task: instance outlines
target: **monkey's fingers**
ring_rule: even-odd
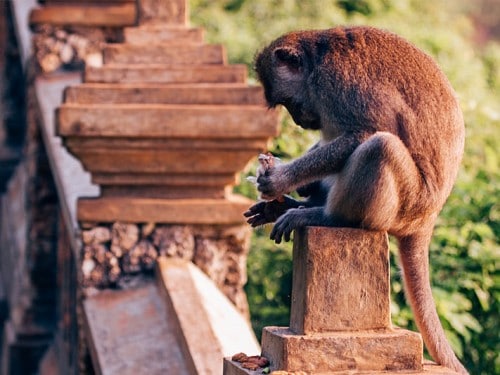
[[[265,208],[267,202],[263,201],[261,201],[252,206],[245,212],[242,214],[246,217],[250,217],[260,213],[264,212]]]
[[[242,216],[249,217],[253,216],[257,213],[255,212],[250,209],[242,214],[244,215]]]
[[[269,200],[276,198],[275,190],[272,185],[272,181],[267,172],[265,173],[267,174],[261,175],[257,178],[257,189],[261,194],[262,199]]]
[[[294,220],[294,216],[291,213],[294,211],[292,210],[279,218],[274,226],[272,232],[271,230],[270,238],[278,244],[284,239],[284,241],[289,242],[291,238],[291,235],[294,229],[296,229],[296,224]]]
[[[269,223],[269,220],[263,215],[261,215],[259,214],[248,219],[247,222],[249,224],[253,227],[256,227],[264,225]]]

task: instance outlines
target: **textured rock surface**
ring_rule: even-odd
[[[335,229],[318,227],[311,227],[296,233],[294,245],[294,257],[292,303],[290,325],[291,330],[299,334],[334,331],[379,329],[390,327],[389,251],[386,232],[373,232],[356,229],[344,228]]]
[[[250,228],[245,225],[214,226],[204,225],[191,225],[139,224],[116,222],[112,224],[95,226],[82,231],[83,253],[81,266],[84,286],[88,288],[105,288],[111,286],[125,287],[131,276],[141,273],[149,273],[153,268],[158,256],[188,260],[197,265],[238,308],[243,314],[248,315],[248,306],[243,287],[247,280],[246,271],[246,260],[249,248]]]

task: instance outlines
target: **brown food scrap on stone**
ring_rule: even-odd
[[[259,369],[264,368],[269,365],[269,360],[265,357],[257,355],[248,357],[245,353],[238,353],[233,355],[231,359],[236,362],[241,363],[242,368],[248,369],[254,371]]]
[[[255,363],[256,364],[260,367],[265,367],[269,365],[269,361],[266,357],[260,356],[251,356],[250,358],[249,356],[245,362]]]
[[[251,362],[243,362],[241,366],[243,368],[248,369],[254,371],[258,370],[260,368],[259,365]]]
[[[232,361],[241,362],[242,362],[248,358],[246,354],[241,352],[232,356]]]

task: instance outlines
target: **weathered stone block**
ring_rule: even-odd
[[[126,43],[143,44],[151,43],[151,41],[160,42],[170,42],[175,41],[196,42],[201,43],[203,40],[204,30],[200,28],[194,28],[183,26],[167,26],[163,24],[158,25],[150,25],[138,27],[130,27],[124,28],[124,37]]]
[[[361,375],[386,374],[409,375],[430,375],[434,374],[439,375],[457,375],[457,373],[449,369],[428,361],[423,364],[422,371],[405,370],[401,371],[356,371],[354,372],[349,370],[343,371],[328,372],[326,373],[322,372],[321,375],[333,374],[338,375],[354,375],[352,374]],[[224,358],[224,368],[223,375],[252,375],[261,374],[261,372],[257,372],[243,368],[240,363],[233,361],[229,358]],[[292,372],[279,370],[271,373],[273,375],[312,375],[311,373],[307,373],[303,371],[296,371]]]
[[[321,373],[335,371],[381,371],[422,370],[422,352],[423,344],[419,334],[409,331],[397,329],[391,329],[372,331],[357,331],[300,335],[295,334],[287,328],[275,327],[267,327],[263,329],[262,344],[262,355],[269,359],[272,370],[301,371],[308,373]]]
[[[88,66],[85,71],[84,78],[85,82],[118,83],[157,83],[161,84],[166,83],[242,83],[246,82],[247,74],[246,66],[240,65],[194,65],[186,66],[182,65],[170,66],[159,64],[141,64],[137,65],[117,64],[112,64],[97,68]]]
[[[133,103],[166,104],[191,104],[214,105],[265,105],[263,90],[261,86],[249,86],[242,83],[188,84],[190,83],[165,85],[157,83],[130,84],[87,83],[66,88],[64,94],[65,104],[129,104]]]
[[[222,45],[212,45],[197,43],[183,43],[177,42],[173,43],[149,44],[144,45],[132,44],[108,44],[103,51],[104,64],[112,63],[125,64],[180,64],[189,65],[212,64],[224,64],[226,61],[225,50]]]
[[[83,223],[124,221],[129,222],[149,222],[173,224],[240,224],[244,222],[243,212],[252,204],[250,200],[240,196],[231,196],[226,199],[155,199],[122,197],[82,198],[78,200],[78,220]]]
[[[386,233],[344,228],[309,227],[295,232],[293,256],[294,260],[292,302],[290,324],[290,329],[299,334],[305,334],[317,332],[363,330],[390,328],[390,308],[389,253]]]
[[[143,25],[146,24],[187,24],[187,2],[184,0],[142,0],[137,2],[138,4],[138,12],[139,24]]]

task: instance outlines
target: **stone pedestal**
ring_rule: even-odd
[[[270,360],[273,370],[304,371],[312,373],[353,370],[359,371],[408,370],[422,370],[422,341],[419,335],[410,331],[392,329],[390,318],[389,253],[387,235],[383,232],[372,232],[354,229],[312,227],[296,231],[293,254],[294,260],[291,316],[289,329],[266,327],[262,339],[262,354]]]
[[[270,360],[270,369],[279,373],[310,374],[348,373],[353,374],[391,373],[406,374],[453,374],[452,370],[423,364],[423,346],[421,337],[418,333],[392,327],[390,317],[389,249],[386,233],[344,228],[308,227],[295,232],[293,256],[294,257],[292,299],[290,322],[290,327],[265,327],[262,336],[262,355]],[[239,364],[226,359],[224,375],[236,375],[251,374]]]
[[[287,328],[279,327],[265,327],[262,336],[263,355],[270,360],[273,369],[291,371],[304,371],[308,373],[320,373],[342,371],[383,371],[422,370],[422,341],[420,335],[410,331],[399,329],[389,329],[373,331],[343,331],[328,333],[316,333],[304,335],[297,334]]]

